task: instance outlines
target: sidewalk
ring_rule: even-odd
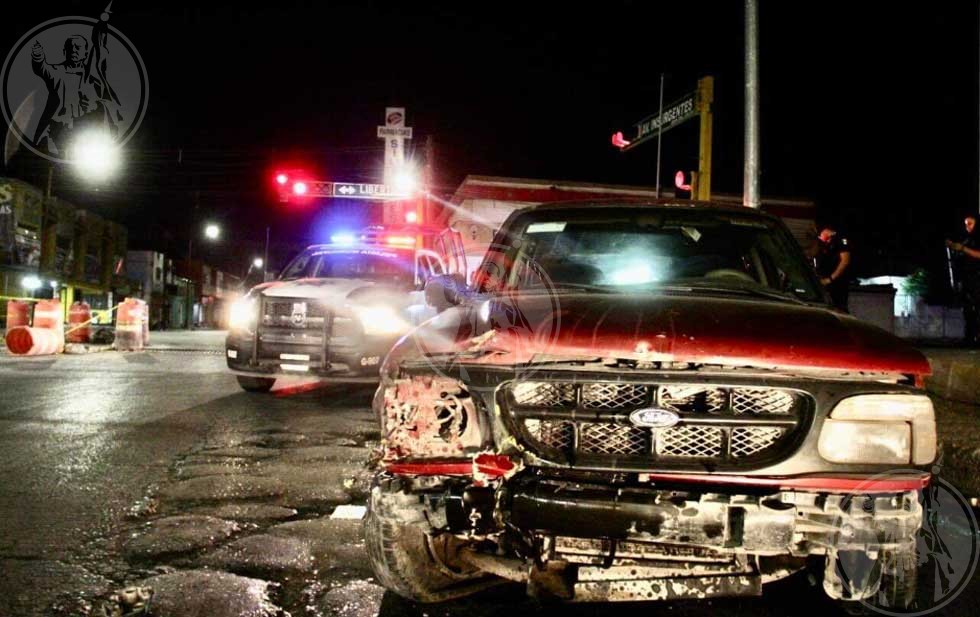
[[[145,349],[149,351],[184,351],[207,352],[223,355],[225,339],[227,331],[221,330],[172,330],[168,331],[150,331],[150,343]],[[107,351],[113,348],[109,345],[99,345],[93,344],[83,345],[67,345],[68,353],[90,353],[100,351]],[[0,329],[0,355],[10,355],[3,341],[4,331]]]
[[[974,349],[943,347],[919,347],[927,357],[933,370],[933,375],[927,379],[926,386],[930,393],[943,398],[980,406],[980,349]]]

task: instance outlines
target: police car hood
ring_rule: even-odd
[[[292,298],[321,301],[328,304],[349,299],[363,299],[379,296],[405,296],[405,291],[394,286],[371,280],[354,278],[303,278],[289,281],[273,281],[257,286],[253,291],[269,298]]]

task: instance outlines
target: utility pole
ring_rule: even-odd
[[[264,255],[262,272],[263,276],[263,284],[266,280],[266,274],[269,267],[269,255],[270,233],[270,226],[266,226],[266,237]]]
[[[743,205],[752,208],[760,208],[760,184],[759,180],[760,168],[759,91],[758,46],[758,0],[745,0],[745,121],[743,195]]]
[[[429,134],[426,139],[424,147],[425,165],[423,170],[422,185],[422,194],[418,203],[417,220],[420,224],[428,224],[430,217],[432,217],[432,204],[429,195],[434,182],[435,149],[433,137]]]
[[[661,73],[660,78],[659,104],[658,119],[657,154],[656,185],[656,198],[660,199],[661,175],[661,151],[662,143],[663,121],[663,103],[664,81],[664,73]]]
[[[699,80],[697,102],[700,121],[699,142],[699,165],[696,184],[697,188],[696,192],[692,190],[692,197],[704,201],[710,200],[711,196],[713,121],[712,111],[713,97],[713,85],[714,81],[712,76],[707,76]]]

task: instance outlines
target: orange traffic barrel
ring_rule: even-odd
[[[30,325],[30,303],[17,300],[8,300],[7,305],[6,329],[9,330],[17,327]]]
[[[7,330],[5,341],[10,352],[15,355],[44,355],[61,353],[64,348],[64,334],[57,329],[20,326]]]
[[[138,351],[143,349],[144,343],[144,315],[146,308],[145,302],[135,298],[127,298],[118,306],[114,345],[117,350],[130,351]]]
[[[72,304],[69,309],[69,327],[66,333],[67,341],[71,343],[87,343],[90,341],[91,331],[88,323],[91,319],[91,310],[90,305],[84,302],[78,301]]]
[[[60,300],[41,300],[36,303],[34,310],[33,327],[57,330],[61,333],[63,328],[64,320]]]

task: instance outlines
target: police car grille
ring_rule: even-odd
[[[498,401],[517,426],[518,438],[541,458],[578,467],[600,466],[623,459],[642,465],[651,463],[676,464],[712,463],[721,467],[746,467],[770,462],[776,458],[788,456],[797,436],[804,430],[812,397],[796,390],[766,387],[693,384],[672,384],[541,380],[513,382],[501,389]],[[673,426],[641,426],[629,419],[632,412],[646,408],[666,410],[676,415],[677,421]]]
[[[266,299],[263,304],[263,309],[261,317],[261,325],[272,328],[312,329],[323,330],[328,316],[328,312],[325,307],[312,300],[287,298],[277,299]]]

